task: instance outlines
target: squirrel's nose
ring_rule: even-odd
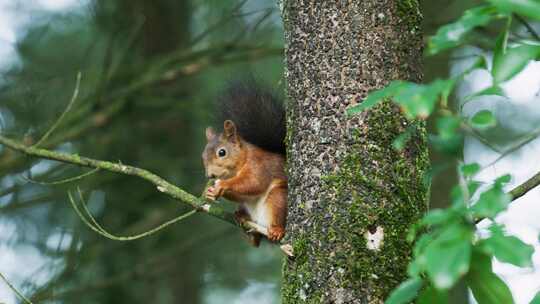
[[[210,179],[216,178],[216,175],[212,173],[207,173],[207,178]]]

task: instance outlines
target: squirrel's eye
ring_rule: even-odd
[[[218,150],[218,155],[219,157],[223,157],[227,155],[225,154],[227,154],[225,149],[222,148]]]

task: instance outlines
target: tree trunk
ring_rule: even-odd
[[[411,125],[391,103],[385,103],[355,117],[347,117],[345,111],[348,106],[362,101],[370,91],[384,86],[394,79],[421,80],[422,35],[420,31],[421,15],[416,0],[313,1],[282,0],[282,12],[285,28],[286,58],[286,76],[288,83],[288,136],[289,212],[286,241],[293,245],[295,258],[287,261],[284,267],[282,295],[284,304],[295,303],[382,303],[390,291],[406,277],[406,268],[411,256],[411,246],[406,241],[407,228],[427,210],[427,187],[423,178],[428,165],[425,128],[423,123],[417,123],[414,134],[404,149],[399,151],[392,148],[393,140]]]

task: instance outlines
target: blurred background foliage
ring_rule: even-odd
[[[79,96],[71,111],[42,146],[96,158],[121,162],[150,170],[192,193],[201,193],[205,180],[200,154],[204,145],[204,128],[213,122],[213,101],[227,82],[252,73],[279,91],[283,91],[283,31],[277,4],[271,1],[90,0],[80,0],[64,9],[46,9],[36,0],[8,0],[3,8],[13,16],[22,16],[25,25],[17,28],[14,44],[16,57],[0,61],[0,125],[2,133],[30,144],[36,142],[50,127],[64,110],[73,93],[78,71],[82,74]],[[94,215],[103,226],[121,236],[144,231],[186,211],[182,206],[160,194],[153,187],[137,179],[100,171],[72,184],[48,185],[28,182],[26,178],[50,182],[82,174],[88,170],[54,162],[31,159],[0,147],[0,254],[13,251],[10,265],[0,260],[0,267],[25,294],[37,303],[273,303],[279,302],[281,252],[265,243],[260,249],[251,248],[238,229],[203,215],[196,215],[156,235],[135,242],[116,242],[105,239],[83,226],[68,203],[66,191],[80,185]],[[454,19],[479,1],[422,1],[426,37],[442,25]],[[434,167],[439,173],[434,181],[432,199],[436,205],[447,201],[449,187],[456,181],[453,165],[437,166],[452,160],[433,153]],[[425,68],[426,80],[448,74],[449,54],[426,58]],[[476,33],[481,38],[473,40],[480,48],[497,34],[488,28]]]
[[[73,94],[78,70],[82,75],[79,97],[70,112],[43,146],[146,168],[193,193],[201,193],[205,182],[200,154],[204,145],[204,128],[212,122],[213,99],[228,81],[250,72],[279,88],[282,74],[282,32],[278,10],[271,4],[254,1],[188,1],[104,0],[77,3],[67,10],[57,11],[39,10],[33,1],[14,1],[7,8],[19,14],[29,14],[30,21],[17,33],[17,60],[4,64],[0,82],[0,107],[3,133],[32,144],[45,133],[61,114]],[[41,266],[25,265],[24,258],[16,261],[19,268],[32,267],[42,279],[36,282],[35,277],[15,274],[14,282],[38,304],[49,300],[65,303],[206,303],[237,295],[247,287],[256,288],[275,301],[279,292],[280,252],[267,245],[257,250],[251,249],[238,229],[203,215],[196,215],[159,234],[139,241],[120,243],[105,239],[84,227],[69,206],[66,194],[75,184],[52,186],[26,182],[22,175],[40,181],[53,181],[80,174],[87,170],[63,164],[26,158],[3,149],[0,153],[1,188],[0,193],[0,218],[7,231],[14,226],[13,233],[2,233],[2,243],[16,251],[32,246],[38,250]],[[86,194],[90,208],[107,229],[121,235],[143,231],[186,211],[182,206],[158,193],[153,186],[134,178],[100,172],[77,182]]]

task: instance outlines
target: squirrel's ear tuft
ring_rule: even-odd
[[[206,137],[208,141],[209,141],[215,138],[216,136],[216,134],[213,128],[211,127],[207,127],[205,133],[206,131]]]
[[[227,121],[224,121],[224,133],[225,137],[233,141],[236,141],[237,136],[236,127],[233,121],[229,120],[225,120]]]

